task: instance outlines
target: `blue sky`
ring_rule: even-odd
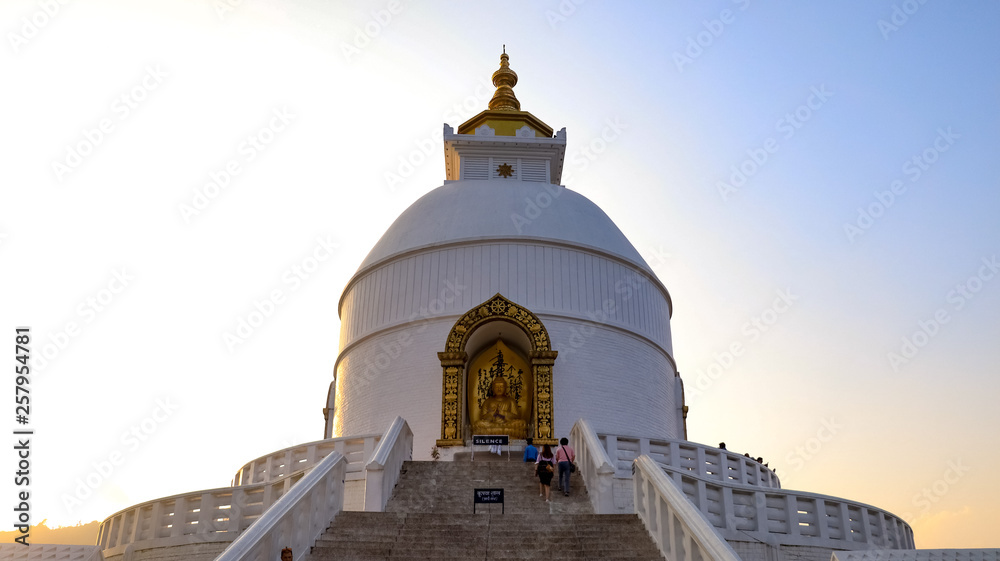
[[[221,13],[226,0],[135,3],[105,0],[83,3],[3,2],[5,131],[0,141],[0,309],[6,326],[31,324],[42,349],[75,321],[80,328],[33,379],[37,441],[36,519],[60,523],[101,519],[138,501],[225,484],[243,463],[270,451],[322,437],[322,408],[337,351],[339,293],[377,239],[403,209],[444,180],[440,126],[457,125],[486,107],[502,43],[507,45],[522,107],[569,137],[565,183],[603,207],[659,275],[673,296],[674,354],[689,390],[689,438],[766,457],[788,487],[872,503],[913,521],[918,547],[1000,546],[990,531],[996,519],[995,446],[1000,284],[988,264],[1000,251],[1000,72],[997,2],[886,1],[821,3],[697,2],[508,2],[500,9],[440,2],[239,2]],[[275,288],[288,296],[243,343],[228,346],[225,337]],[[66,507],[79,479],[117,450],[126,461],[77,506]],[[170,413],[134,448],[122,435],[163,410],[170,399]],[[293,285],[288,276],[321,246],[327,258]],[[78,165],[69,166],[67,150],[101,138]],[[905,351],[904,339],[925,343],[904,364],[891,358]],[[615,142],[593,144],[611,122],[621,130]],[[955,461],[968,468],[938,494]],[[831,439],[815,440],[831,423],[839,427]],[[733,169],[743,167],[746,182],[733,186]],[[734,343],[744,350],[739,357],[725,357]],[[206,195],[211,180],[225,186]]]

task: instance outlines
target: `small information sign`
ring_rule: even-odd
[[[474,490],[474,507],[473,511],[475,515],[477,504],[496,504],[498,503],[502,505],[502,515],[504,512],[504,488],[486,488],[480,489],[478,488]]]
[[[508,454],[508,462],[510,459],[510,454],[509,435],[473,435],[472,440],[472,451],[471,460],[474,461],[475,450],[475,446],[496,446],[498,447],[507,446]]]
[[[473,445],[486,445],[490,446],[494,445],[509,446],[509,435],[473,435]]]

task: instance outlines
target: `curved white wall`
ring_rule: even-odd
[[[384,328],[430,317],[460,315],[497,293],[538,314],[567,315],[620,327],[649,339],[668,353],[672,352],[669,320],[670,308],[667,293],[657,279],[622,260],[593,251],[556,243],[467,241],[453,243],[445,247],[405,255],[359,273],[345,291],[340,304],[341,330],[340,349],[344,350],[360,338]]]
[[[360,434],[378,430],[397,415],[406,418],[414,433],[414,458],[425,458],[440,435],[442,373],[437,353],[444,350],[447,333],[462,314],[498,293],[535,313],[549,332],[553,350],[560,352],[553,373],[556,436],[567,436],[575,420],[587,417],[597,431],[631,435],[684,438],[671,349],[668,295],[658,280],[625,260],[590,248],[575,247],[565,242],[468,240],[406,253],[361,271],[350,283],[341,300],[341,351],[336,368],[336,393],[326,435]]]

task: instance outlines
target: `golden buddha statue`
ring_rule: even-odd
[[[483,401],[479,413],[479,419],[472,424],[473,433],[477,435],[508,435],[513,439],[522,439],[526,437],[526,422],[521,416],[517,403],[511,396],[507,395],[508,385],[505,379],[498,375],[494,379],[491,385],[492,396]]]

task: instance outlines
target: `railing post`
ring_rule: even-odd
[[[800,534],[798,523],[797,501],[795,496],[791,495],[785,495],[784,499],[786,514],[786,522],[787,534],[791,536],[799,536]]]
[[[723,529],[734,530],[736,529],[736,515],[732,488],[728,486],[722,486],[722,513]]]
[[[182,535],[185,524],[187,504],[187,500],[183,497],[180,497],[175,500],[173,517],[171,531],[171,537],[174,537]]]
[[[243,515],[243,506],[245,502],[246,493],[244,489],[237,488],[233,490],[230,502],[229,517],[227,528],[227,532],[231,532],[234,535],[240,531],[241,522]]]
[[[840,525],[842,529],[842,535],[840,539],[850,542],[851,541],[851,525],[849,509],[847,504],[841,501],[838,505],[838,512],[840,519]]]
[[[860,511],[864,542],[871,545],[873,542],[872,538],[871,523],[868,508],[861,506]]]
[[[383,509],[383,501],[382,492],[384,476],[384,468],[370,464],[365,469],[365,491],[364,510],[370,512],[381,512]]]
[[[815,502],[816,515],[819,539],[829,539],[829,529],[826,514],[826,503],[824,499],[818,498]]]
[[[757,531],[765,533],[769,533],[769,521],[767,513],[767,494],[762,490],[754,490],[754,500],[755,514],[757,525]]]
[[[617,472],[618,450],[618,445],[617,436],[613,435],[606,435],[605,439],[606,441],[606,451],[612,466]]]

